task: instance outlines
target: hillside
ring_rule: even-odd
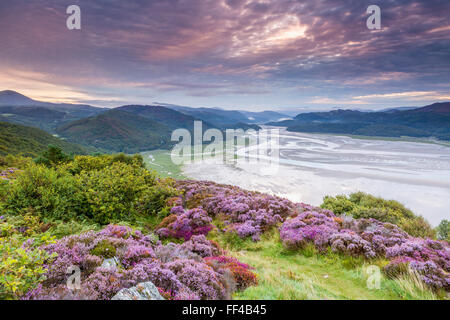
[[[214,108],[196,108],[176,106],[168,106],[171,108],[178,111],[210,123],[216,127],[221,129],[234,128],[237,123],[252,124],[259,124],[271,121],[276,121],[283,118],[287,118],[288,116],[275,112],[270,111],[256,112],[252,112],[233,110],[226,110]]]
[[[170,128],[158,122],[127,112],[119,110],[111,110],[97,116],[78,120],[57,128],[56,132],[70,141],[75,141],[88,146],[92,146],[110,151],[132,153],[159,148],[167,148],[170,144]]]
[[[386,112],[365,112],[350,110],[337,110],[326,112],[316,112],[299,114],[292,120],[268,123],[271,125],[286,126],[288,131],[299,132],[322,133],[349,134],[371,136],[396,137],[406,136],[415,137],[432,137],[444,140],[450,140],[450,102],[444,103],[437,103],[417,109],[399,110]]]
[[[74,154],[86,154],[87,150],[79,145],[67,142],[53,136],[39,129],[25,126],[2,122],[0,122],[0,155],[15,154],[22,154],[22,155],[35,157],[47,149],[48,145],[54,145],[60,147],[65,153]]]
[[[188,129],[189,130],[193,130],[194,120],[203,120],[168,108],[160,106],[153,106],[131,105],[116,108],[115,110],[128,112],[136,115],[142,117],[158,122],[164,125],[173,130],[180,128]],[[202,125],[204,129],[212,128],[215,126],[207,122],[204,121]]]
[[[347,199],[340,197],[326,199],[322,208],[294,202],[276,196],[242,189],[234,186],[194,180],[167,180],[144,168],[138,158],[124,155],[100,155],[75,158],[66,163],[45,167],[33,164],[8,170],[3,186],[9,186],[0,199],[2,211],[0,241],[5,249],[0,253],[1,279],[12,279],[14,286],[4,282],[0,283],[0,299],[61,300],[116,300],[124,294],[134,300],[143,287],[151,286],[159,300],[226,300],[237,299],[250,300],[273,299],[305,300],[364,299],[449,299],[449,242],[411,235],[395,223],[407,223],[419,218],[400,204],[358,193]],[[67,267],[83,265],[80,277],[84,285],[78,290],[71,290],[64,275]],[[423,221],[413,231],[426,230],[427,223]],[[128,292],[129,288],[135,288],[133,295]]]
[[[88,105],[74,104],[58,104],[39,101],[34,100],[14,91],[6,90],[8,91],[0,91],[0,121],[3,121],[36,127],[53,133],[57,127],[69,122],[83,118],[97,115],[107,110],[94,107]]]

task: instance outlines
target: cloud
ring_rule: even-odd
[[[214,105],[231,102],[246,105],[250,96],[271,96],[262,102],[268,105],[319,102],[355,104],[359,100],[350,97],[380,95],[376,100],[395,103],[412,99],[425,102],[448,97],[446,86],[450,81],[450,34],[446,12],[450,11],[450,2],[442,0],[364,0],[358,1],[336,0],[310,1],[275,0],[79,0],[74,2],[82,8],[82,31],[69,31],[65,26],[66,4],[57,0],[16,0],[0,2],[0,37],[2,41],[0,52],[0,69],[21,70],[42,75],[42,83],[18,76],[14,83],[10,78],[8,83],[20,91],[24,88],[35,96],[42,90],[56,94],[57,100],[71,91],[78,94],[67,94],[73,99],[114,102],[145,101],[149,98],[196,102],[192,97],[203,97],[202,101]],[[367,5],[379,3],[382,10],[382,31],[371,31],[366,28]],[[430,94],[414,97],[388,95],[388,92],[434,92]],[[295,90],[300,87],[309,87],[309,90]],[[101,96],[98,92],[107,93],[110,97]]]

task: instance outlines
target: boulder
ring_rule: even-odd
[[[151,282],[144,282],[146,283],[141,283],[133,287],[127,289],[123,289],[118,292],[111,300],[165,300],[160,294],[156,286]]]
[[[104,260],[101,266],[101,268],[110,269],[118,269],[119,264],[120,266],[120,262],[117,257],[112,257],[114,258],[106,259]]]

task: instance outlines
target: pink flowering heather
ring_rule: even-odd
[[[237,233],[242,238],[250,237],[254,240],[257,241],[263,232],[280,222],[291,213],[294,207],[293,203],[285,199],[256,192],[245,191],[237,187],[220,185],[212,182],[196,181],[177,181],[177,188],[184,191],[185,203],[190,207],[197,207],[201,206],[210,216],[217,217],[223,220],[226,226],[224,231]]]
[[[450,247],[446,241],[435,241],[428,239],[414,238],[393,224],[380,222],[374,219],[355,219],[347,217],[336,218],[333,213],[319,209],[314,211],[305,211],[292,218],[285,221],[280,229],[280,238],[285,246],[292,249],[301,248],[307,243],[313,243],[317,249],[322,250],[329,248],[333,251],[354,256],[363,256],[367,258],[384,257],[392,260],[385,268],[386,274],[392,277],[401,275],[409,266],[421,275],[423,281],[432,288],[449,290],[450,254]]]
[[[237,287],[228,285],[229,279],[226,275],[211,267],[203,258],[220,255],[221,251],[215,243],[208,240],[202,235],[192,236],[190,240],[180,245],[171,243],[166,245],[154,241],[153,237],[145,235],[128,227],[110,225],[98,233],[92,231],[77,235],[66,237],[53,244],[44,246],[44,250],[57,253],[57,258],[46,266],[47,271],[45,281],[23,298],[28,299],[110,299],[121,289],[131,287],[143,282],[152,281],[159,289],[169,293],[173,299],[229,299],[233,291],[229,289]],[[69,276],[66,272],[69,266],[78,266],[81,271],[81,289],[73,291],[67,288],[66,282]],[[117,266],[102,267],[103,260],[113,256],[118,262]]]
[[[316,211],[306,211],[291,219],[286,220],[280,229],[280,237],[284,245],[292,249],[303,247],[306,243],[311,242],[315,244],[320,249],[327,247],[332,236],[336,233],[338,233],[339,225],[333,218],[335,218],[333,213],[315,208],[318,210]]]
[[[158,229],[156,232],[159,236],[164,238],[171,237],[181,239],[188,240],[194,235],[206,235],[213,228],[212,224],[212,219],[209,217],[207,212],[200,208],[196,208],[189,210],[185,211],[182,207],[177,206],[177,207],[172,208],[171,213],[176,215],[171,223],[166,227]]]

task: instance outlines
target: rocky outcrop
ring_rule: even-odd
[[[165,300],[160,294],[156,286],[151,282],[144,282],[146,283],[141,283],[134,287],[129,288],[120,290],[111,300]]]

